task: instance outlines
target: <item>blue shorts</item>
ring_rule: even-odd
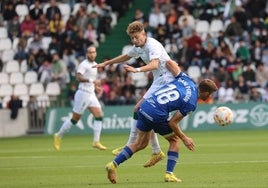
[[[158,133],[163,136],[166,135],[171,134],[173,131],[168,124],[167,118],[164,118],[159,121],[159,119],[156,121],[155,121],[148,116],[142,109],[139,109],[138,113],[137,128],[141,131],[146,132],[150,132],[148,131],[154,130],[154,132]]]

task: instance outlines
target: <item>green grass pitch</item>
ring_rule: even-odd
[[[166,158],[153,167],[145,169],[142,164],[150,157],[151,153],[150,147],[136,154],[130,159],[121,165],[117,171],[117,184],[113,185],[108,181],[104,165],[113,159],[111,150],[126,143],[129,134],[120,134],[116,135],[108,134],[102,134],[102,143],[107,146],[109,150],[103,151],[99,151],[91,147],[92,135],[65,135],[62,145],[61,151],[57,152],[52,148],[52,136],[33,136],[14,138],[0,138],[0,188],[91,188],[95,187],[100,188],[112,187],[123,188],[127,187],[144,188],[161,188],[165,187],[196,188],[242,188],[246,187],[251,188],[261,188],[268,187],[268,131],[264,130],[252,131],[254,130],[240,131],[187,132],[188,135],[195,139],[196,151],[192,152],[186,149],[182,142],[179,162],[175,169],[175,174],[184,181],[181,183],[168,183],[164,182],[164,177]],[[162,137],[158,137],[163,150],[166,152],[168,144]]]

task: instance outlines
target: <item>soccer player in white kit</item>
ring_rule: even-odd
[[[178,66],[175,62],[171,60],[165,49],[161,43],[151,37],[147,37],[142,22],[135,21],[130,23],[128,27],[126,33],[130,36],[133,46],[127,54],[123,54],[95,66],[93,67],[104,67],[111,64],[119,63],[123,63],[133,58],[141,58],[146,65],[138,68],[133,67],[128,65],[124,65],[124,67],[127,71],[136,73],[137,72],[143,72],[152,71],[154,79],[152,84],[141,100],[138,101],[134,108],[133,121],[131,128],[129,139],[127,145],[134,142],[136,139],[136,135],[137,130],[136,126],[137,118],[137,112],[141,103],[149,96],[155,91],[165,84],[175,79],[173,74],[169,70],[166,65],[168,62],[174,66]],[[158,140],[157,135],[153,133],[150,140],[153,152],[151,159],[145,163],[144,167],[149,167],[154,165],[165,157],[165,154],[161,150]],[[120,152],[123,146],[112,151],[113,154],[116,155]]]
[[[88,109],[92,113],[94,117],[93,128],[93,142],[92,147],[102,150],[104,150],[107,148],[100,143],[100,138],[102,127],[103,116],[103,112],[99,101],[96,96],[95,89],[98,90],[100,86],[98,85],[97,76],[97,69],[91,67],[97,64],[95,61],[97,55],[96,48],[92,46],[87,48],[86,55],[87,58],[81,62],[78,66],[76,74],[76,79],[79,83],[78,89],[75,94],[74,101],[72,118],[65,121],[58,132],[54,134],[54,147],[56,150],[60,150],[61,140],[65,132],[69,131],[71,127],[77,123],[80,119],[85,110]]]

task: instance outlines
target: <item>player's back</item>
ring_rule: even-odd
[[[153,114],[149,112],[148,112],[151,116],[156,117],[156,116],[163,117],[168,116],[169,113],[173,111],[180,111],[184,117],[188,113],[195,110],[196,108],[197,101],[198,97],[198,90],[196,85],[191,78],[188,77],[185,73],[181,73],[181,75],[176,79],[168,84],[165,85],[151,95],[151,97],[146,100],[144,107],[147,108],[154,108],[149,111],[153,112]],[[149,110],[144,109],[147,111]]]

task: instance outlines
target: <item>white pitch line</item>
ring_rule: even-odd
[[[91,165],[76,165],[64,166],[60,165],[55,167],[56,166],[45,166],[31,167],[27,166],[15,167],[1,167],[0,165],[0,170],[11,170],[30,169],[50,169],[67,168],[73,169],[80,168],[93,168],[100,167],[100,165],[95,165],[89,164]],[[209,164],[217,165],[222,164],[233,164],[250,163],[252,164],[257,163],[268,163],[268,160],[254,160],[250,161],[228,161],[210,162],[204,162],[194,163],[196,162],[190,163],[192,162],[179,163],[179,165],[186,165]],[[135,163],[137,164],[128,164],[128,166],[143,166],[143,164],[139,163],[141,164]],[[161,163],[157,164],[161,166],[165,166],[167,164]],[[101,167],[105,168],[102,166],[101,166]]]

